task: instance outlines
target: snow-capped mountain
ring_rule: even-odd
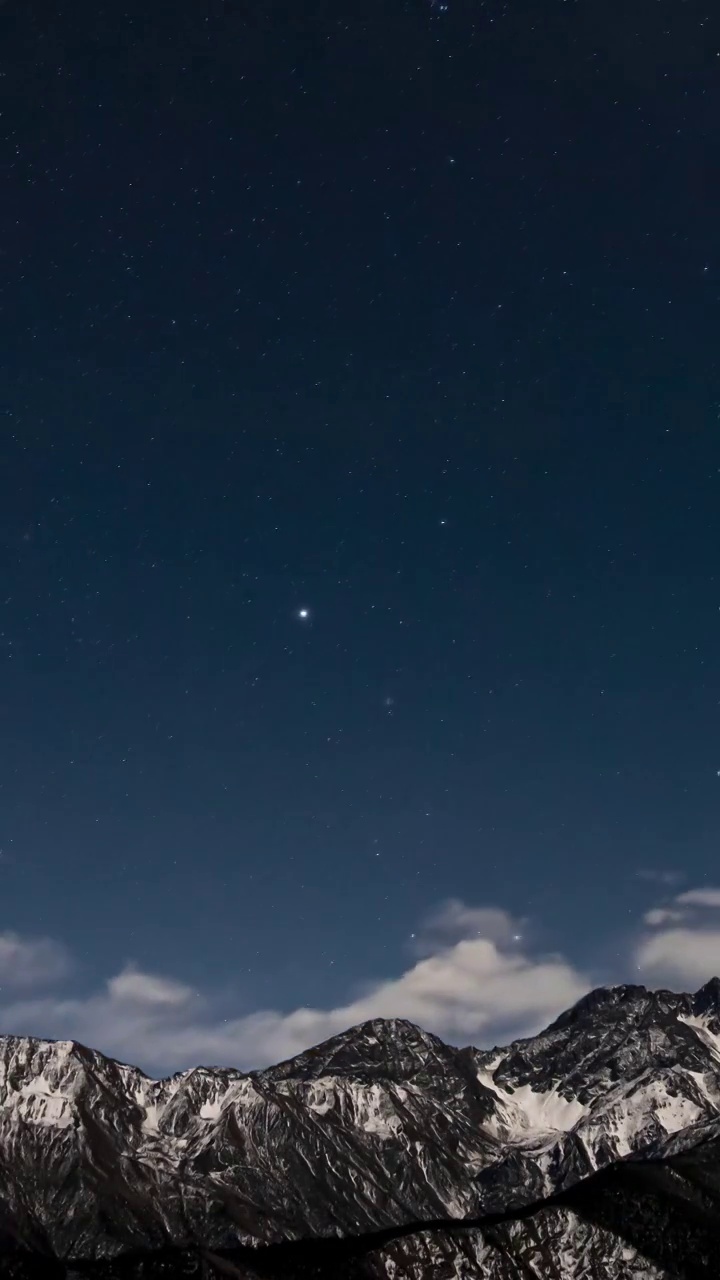
[[[703,1168],[705,1207],[720,1173],[720,981],[714,979],[693,996],[626,986],[594,991],[538,1036],[490,1051],[453,1048],[404,1020],[371,1021],[269,1070],[251,1073],[203,1067],[158,1081],[73,1042],[50,1042],[12,1036],[0,1037],[0,1274],[44,1274],[128,1275],[225,1273],[246,1276],[361,1275],[409,1280],[536,1277],[595,1280],[608,1275],[648,1280],[674,1275],[660,1256],[673,1233],[652,1229],[647,1249],[616,1210],[620,1185],[637,1227],[652,1200],[655,1228],[688,1178],[688,1160]],[[666,1170],[673,1193],[645,1187],[643,1169]],[[485,1219],[459,1231],[458,1220]]]

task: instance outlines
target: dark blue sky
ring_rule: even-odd
[[[406,970],[409,936],[445,898],[532,918],[535,942],[584,966],[609,965],[655,891],[643,872],[703,885],[719,863],[720,383],[718,376],[718,184],[713,144],[720,112],[718,20],[693,3],[451,3],[444,14],[424,2],[162,3],[116,9],[78,1],[64,11],[10,0],[0,12],[7,109],[1,231],[2,585],[1,926],[25,938],[50,937],[74,953],[78,993],[133,963],[205,991],[231,986],[238,1009],[333,1005],[353,988]]]

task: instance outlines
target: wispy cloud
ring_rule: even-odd
[[[670,902],[645,912],[644,920],[647,930],[639,939],[635,956],[637,968],[650,979],[684,987],[700,985],[720,972],[720,888],[704,887],[685,891],[675,896]]]
[[[34,987],[61,980],[68,976],[72,968],[71,957],[63,945],[49,938],[23,937],[12,931],[0,932],[0,988],[5,989]]]
[[[706,887],[704,888],[685,891],[677,896],[676,901],[680,906],[685,906],[706,907],[712,909],[720,909],[720,889],[716,888]]]
[[[677,870],[672,869],[654,868],[641,868],[635,873],[638,879],[645,880],[660,885],[671,887],[678,884],[685,878],[683,873]]]
[[[455,897],[447,900],[426,917],[415,937],[415,949],[418,954],[432,954],[442,947],[464,940],[480,937],[505,947],[521,939],[524,922],[514,918],[505,910],[495,907],[472,907]]]

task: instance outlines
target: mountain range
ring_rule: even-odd
[[[159,1081],[77,1043],[0,1036],[0,1277],[87,1277],[234,1276],[249,1280],[364,1277],[380,1280],[670,1280],[720,1276],[720,980],[713,979],[693,995],[628,985],[594,990],[539,1035],[495,1049],[454,1048],[403,1019],[369,1021],[270,1069],[252,1072],[202,1066]]]

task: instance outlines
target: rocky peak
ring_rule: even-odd
[[[717,976],[712,978],[695,993],[692,999],[694,1012],[698,1015],[708,1013],[720,1014],[720,980]]]
[[[596,988],[583,997],[554,1021],[548,1029],[549,1032],[576,1025],[587,1020],[593,1020],[610,1011],[621,1010],[646,1001],[649,995],[647,988],[642,985],[622,984],[614,986]]]
[[[372,1076],[379,1074],[395,1078],[404,1077],[434,1059],[448,1060],[455,1053],[438,1038],[405,1019],[373,1019],[358,1025],[265,1072],[256,1074],[261,1078],[268,1076],[275,1079],[294,1077],[309,1079],[323,1075]]]

